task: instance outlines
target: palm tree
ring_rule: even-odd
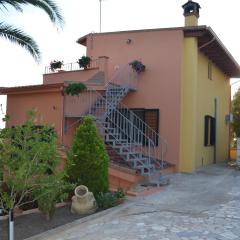
[[[37,7],[43,10],[49,17],[52,22],[56,25],[62,27],[64,23],[64,20],[60,10],[54,1],[50,0],[0,0],[0,11],[7,11],[9,6],[13,7],[16,10],[22,12],[23,10],[22,6],[27,5],[31,5],[35,7]],[[41,54],[37,44],[31,37],[21,30],[16,28],[15,27],[8,24],[0,21],[0,37],[2,37],[10,41],[19,45],[27,50],[38,63],[39,63],[41,58]]]

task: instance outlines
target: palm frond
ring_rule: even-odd
[[[0,0],[0,10],[3,10],[3,8],[6,10],[8,10],[7,6],[9,5],[16,9],[18,11],[22,11],[21,5],[17,2],[19,1],[5,0]]]
[[[41,58],[41,54],[37,44],[33,39],[22,31],[18,29],[4,23],[0,22],[0,37],[2,37],[8,40],[13,43],[17,44],[22,47],[26,49],[39,64]]]
[[[1,6],[5,8],[6,9],[8,5],[9,5],[15,8],[16,10],[21,11],[22,11],[22,5],[33,5],[31,6],[37,7],[43,10],[49,17],[52,22],[57,25],[61,27],[64,25],[64,19],[61,13],[61,11],[60,9],[54,1],[50,0],[0,0],[0,8],[1,10]]]

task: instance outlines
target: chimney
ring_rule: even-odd
[[[185,25],[186,27],[191,26],[197,26],[198,24],[199,13],[200,5],[196,2],[194,2],[190,0],[189,1],[182,6],[182,7],[184,10],[184,14],[183,14],[185,18]]]

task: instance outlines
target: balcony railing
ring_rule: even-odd
[[[84,68],[80,68],[79,64],[76,62],[72,62],[74,63],[67,63],[62,65],[61,68],[53,69],[52,70],[50,66],[46,66],[45,69],[45,74],[58,73],[56,72],[63,71],[71,71],[84,70]],[[91,60],[89,67],[86,69],[90,69],[97,68],[99,67],[99,59],[93,59],[95,60]]]

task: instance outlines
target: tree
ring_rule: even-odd
[[[82,123],[77,129],[73,141],[73,143],[68,155],[68,159],[66,167],[66,172],[68,177],[68,181],[75,184],[82,184],[88,186],[89,190],[95,194],[100,192],[104,192],[108,191],[108,164],[109,158],[105,148],[105,145],[103,140],[99,135],[96,127],[91,116],[85,116]]]
[[[60,199],[67,197],[66,191],[67,192],[71,186],[64,181],[64,172],[59,172],[57,169],[60,159],[57,152],[56,138],[56,134],[51,126],[39,126],[34,124],[33,118],[30,118],[24,125],[11,128],[5,128],[0,131],[0,176],[2,176],[0,179],[0,206],[6,214],[16,208],[18,208],[32,202],[37,202],[40,209],[51,217],[54,211],[56,202]]]
[[[236,137],[240,137],[240,87],[234,95],[232,102],[232,107],[233,119],[232,128],[233,126],[233,131]]]
[[[4,11],[8,10],[8,7],[11,6],[16,10],[22,12],[23,10],[22,6],[27,5],[31,5],[35,7],[37,7],[43,10],[49,17],[52,22],[57,25],[62,27],[64,22],[63,17],[60,10],[56,4],[51,0],[0,0],[0,11]],[[41,54],[37,44],[31,37],[21,30],[14,27],[6,23],[0,21],[0,37],[2,37],[10,41],[19,45],[27,50],[37,62],[39,62],[41,58]]]

